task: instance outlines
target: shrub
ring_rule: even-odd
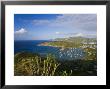
[[[55,57],[53,55],[49,54],[48,54],[46,59],[42,60],[41,57],[36,56],[36,57],[22,58],[19,62],[15,63],[14,67],[14,71],[15,75],[21,75],[24,76],[22,75],[26,76],[24,75],[33,76],[34,75],[41,76],[39,75],[44,76],[54,76],[55,74],[55,72],[57,68],[60,64],[56,62]]]

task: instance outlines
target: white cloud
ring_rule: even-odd
[[[73,36],[77,37],[81,36],[81,37],[85,36],[85,35],[81,33],[78,33]]]
[[[71,37],[83,37],[92,38],[96,38],[96,34],[90,34],[78,33],[73,33],[73,36],[71,33]]]
[[[33,23],[35,23],[35,25],[39,25],[46,24],[46,25],[51,23],[50,22],[49,20],[33,20]]]
[[[15,31],[15,34],[23,34],[27,32],[28,31],[23,28],[22,28],[19,30]]]
[[[60,34],[60,32],[55,32],[56,34]]]
[[[96,38],[98,36],[94,33],[95,34],[90,33],[92,34],[84,33],[66,33],[58,32],[54,32],[59,35],[59,34],[65,37],[83,37],[92,38]]]
[[[96,31],[97,27],[97,15],[95,14],[62,14],[64,15],[60,15],[56,17],[56,19],[47,20],[49,19],[45,20],[44,19],[38,20],[33,20],[33,23],[36,25],[40,25],[52,27],[52,26],[57,27],[62,27],[70,29],[75,29],[73,28],[84,30],[92,31]]]

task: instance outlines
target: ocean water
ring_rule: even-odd
[[[84,53],[83,49],[77,48],[69,48],[62,50],[59,48],[47,46],[39,46],[37,45],[43,42],[49,42],[45,40],[29,40],[27,41],[14,41],[14,51],[15,55],[16,53],[25,51],[26,52],[38,53],[42,56],[45,56],[50,53],[54,55],[55,55],[56,58],[62,60],[72,60],[79,59],[83,59],[85,55],[85,51]]]

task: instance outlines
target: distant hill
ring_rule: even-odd
[[[97,39],[95,38],[89,38],[78,36],[80,37],[75,37],[63,38],[57,38],[53,40],[55,41],[61,41],[74,42],[97,42]]]

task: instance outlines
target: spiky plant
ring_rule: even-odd
[[[37,57],[32,57],[20,59],[22,60],[20,61],[19,62],[15,64],[14,69],[15,76],[16,75],[23,75],[26,76],[24,75],[31,76],[36,76],[34,75],[41,76],[54,76],[55,74],[55,72],[57,68],[60,64],[56,62],[55,57],[53,55],[49,54],[48,54],[46,59],[42,60],[41,57],[35,56]]]

